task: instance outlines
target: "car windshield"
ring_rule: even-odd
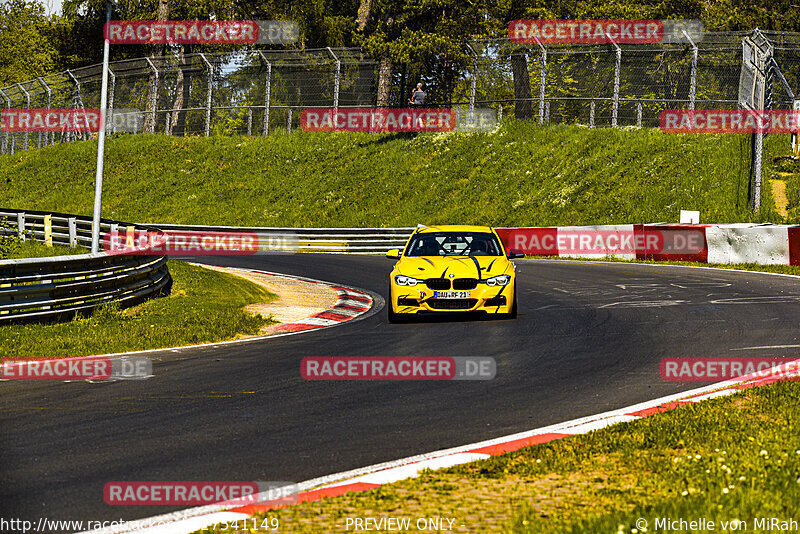
[[[415,235],[407,249],[406,256],[412,257],[427,256],[500,256],[504,254],[503,249],[494,234],[490,233],[470,232],[428,232]]]

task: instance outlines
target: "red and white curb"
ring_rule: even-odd
[[[368,312],[372,307],[375,301],[370,293],[351,287],[332,284],[308,278],[265,271],[249,269],[246,271],[269,276],[279,276],[284,278],[293,279],[315,284],[320,284],[337,291],[337,301],[334,306],[307,318],[290,323],[282,324],[272,328],[272,332],[295,332],[311,330],[338,325],[355,319]]]
[[[518,450],[524,447],[545,443],[566,437],[583,434],[619,423],[637,420],[654,414],[671,410],[681,406],[731,394],[750,388],[763,386],[783,380],[800,380],[797,370],[800,359],[776,366],[771,369],[607,412],[477,443],[415,456],[314,479],[298,484],[297,503],[311,502],[326,498],[373,489],[385,484],[416,476],[423,469],[439,469],[483,459]],[[138,526],[134,528],[124,525],[104,529],[89,531],[93,534],[115,534],[134,531],[149,534],[186,534],[220,522],[231,522],[250,518],[253,514],[281,507],[271,504],[256,504],[227,509],[225,505],[219,504],[186,509],[182,511],[135,521]],[[264,493],[263,500],[274,498],[274,494]],[[143,527],[148,524],[158,525],[151,527]]]

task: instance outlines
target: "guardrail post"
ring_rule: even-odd
[[[620,84],[620,80],[621,60],[622,50],[613,39],[606,35],[609,40],[614,46],[616,50],[616,57],[614,75],[613,101],[612,106],[612,127],[616,127],[618,123],[619,94]]]
[[[25,226],[25,213],[21,212],[17,214],[18,237],[22,241],[26,241]]]
[[[44,226],[44,244],[49,247],[53,247],[52,234],[52,215],[48,214],[44,216],[43,222]]]
[[[26,100],[26,109],[30,109],[30,93],[19,83],[15,84],[25,96]],[[24,150],[27,150],[28,147],[29,133],[28,131],[25,131],[23,136],[24,142]]]
[[[38,77],[37,79],[40,84],[46,92],[46,109],[50,110],[51,106],[51,90],[49,86],[42,77]],[[51,135],[52,134],[49,132],[44,133],[45,145],[50,144],[49,140]],[[42,148],[42,139],[43,137],[42,132],[40,132],[38,142],[38,148]]]
[[[77,248],[77,218],[73,217],[68,218],[69,240],[69,244],[70,248]]]
[[[152,93],[149,99],[151,108],[150,109],[150,120],[149,129],[150,133],[155,133],[156,117],[156,112],[158,100],[158,94],[159,72],[149,57],[145,57],[145,59],[154,72],[153,84],[151,89]]]
[[[589,127],[594,129],[595,125],[595,110],[596,106],[595,101],[593,98],[590,102],[589,123]]]
[[[339,102],[340,80],[341,61],[339,59],[335,54],[330,47],[327,47],[328,52],[332,55],[336,64],[334,83],[333,108],[338,109]]]
[[[261,51],[257,51],[267,66],[267,69],[265,79],[265,95],[264,104],[265,110],[264,114],[263,133],[264,136],[268,135],[269,127],[269,123],[271,88],[271,72],[272,68],[271,63]]]
[[[205,128],[205,136],[210,137],[211,104],[212,100],[212,95],[213,73],[214,75],[213,65],[209,62],[204,54],[200,53],[199,55],[206,65],[209,70],[208,74],[207,85],[206,111]]]
[[[2,153],[5,153],[9,147],[8,148],[9,142],[8,144],[9,138],[9,133],[7,129],[4,133],[2,144]],[[6,101],[6,109],[10,109],[11,105],[11,101],[8,97],[4,91],[0,90],[0,94]]]

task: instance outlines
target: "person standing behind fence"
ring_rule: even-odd
[[[422,89],[422,83],[418,83],[414,92],[409,102],[412,106],[421,106],[423,105],[426,94]]]

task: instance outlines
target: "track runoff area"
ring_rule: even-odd
[[[626,257],[707,261],[726,254],[717,249],[713,235],[735,230],[721,226],[658,228],[637,225],[641,228],[505,229],[504,240],[535,255],[580,256],[616,255]],[[104,498],[108,505],[141,504],[218,507],[281,506],[297,503],[303,491],[298,484],[278,482],[159,482],[108,482]],[[303,129],[313,132],[441,132],[494,129],[496,122],[493,110],[477,110],[458,118],[449,108],[306,108],[300,117]],[[112,44],[288,44],[297,40],[297,24],[278,21],[116,21],[106,24],[105,37]],[[509,39],[525,43],[627,43],[682,42],[703,31],[695,21],[523,21],[510,22]],[[446,380],[461,379],[491,380],[498,371],[493,357],[480,360],[447,358],[426,362],[404,359],[378,361],[367,358],[334,361],[318,358],[303,361],[305,380]],[[796,110],[766,110],[751,106],[742,110],[663,110],[659,125],[664,132],[796,132],[800,124]],[[107,245],[107,251],[121,253],[250,255],[258,252],[259,235],[239,240],[226,236],[179,235],[139,236],[112,239]],[[4,368],[4,376],[24,380],[65,379],[99,381],[153,376],[149,359],[121,362],[99,358],[90,362],[66,362],[62,364],[24,363]],[[0,110],[0,130],[11,132],[98,132],[104,122],[102,110],[26,109]],[[662,380],[732,380],[776,369],[774,358],[700,361],[677,359],[662,362]],[[141,110],[116,110],[114,116],[105,118],[105,128],[139,133],[145,121]],[[786,245],[777,245],[788,264],[798,264],[796,233],[786,228]],[[165,532],[199,528],[198,523],[176,524],[188,518],[178,513]],[[102,525],[97,532],[126,532],[124,524]],[[790,361],[781,368],[782,377],[796,377],[796,366]],[[292,249],[292,236],[279,236],[277,248]],[[11,529],[32,531],[33,523],[4,523]],[[216,520],[246,521],[238,516],[213,516]],[[764,250],[755,250],[752,255],[761,256]]]

